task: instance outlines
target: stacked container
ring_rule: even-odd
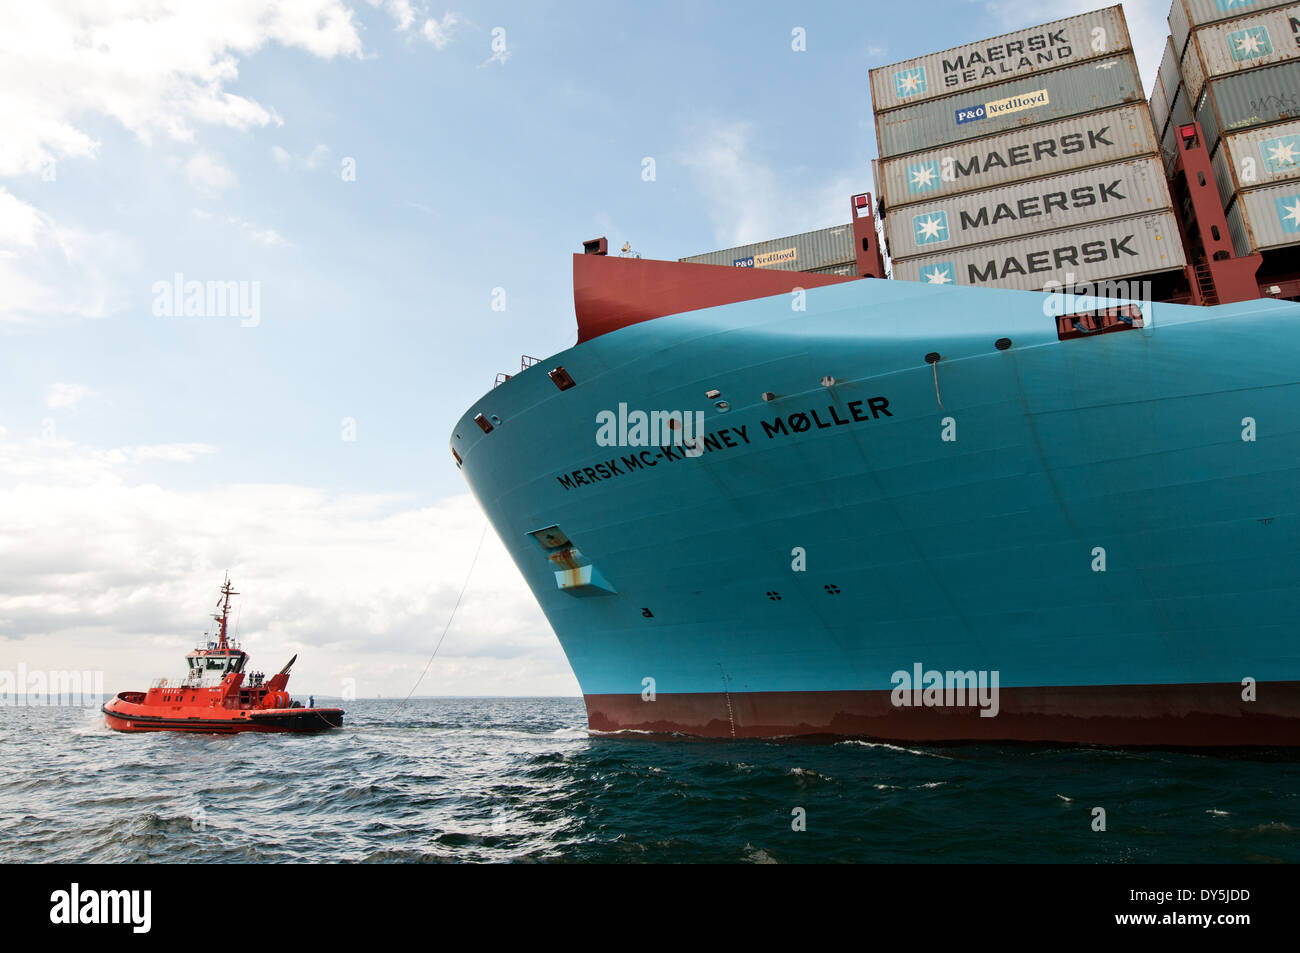
[[[843,225],[687,257],[679,260],[685,262],[743,267],[749,267],[837,275],[854,275],[857,271],[852,225]]]
[[[1166,55],[1177,58],[1177,99],[1195,105],[1192,115],[1201,125],[1236,252],[1239,256],[1300,244],[1300,2],[1280,0],[1175,0],[1169,15],[1171,34]],[[1167,67],[1164,63],[1150,100],[1153,120],[1160,123],[1165,101],[1172,101]],[[1174,155],[1178,125],[1192,117],[1171,107],[1164,135],[1167,153]]]
[[[875,167],[894,277],[908,280],[1041,290],[1048,283],[1097,282],[1148,276],[1183,268],[1184,256],[1151,115],[1144,98],[1122,9],[1116,6],[871,70],[871,85],[880,158]]]

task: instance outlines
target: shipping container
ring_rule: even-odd
[[[894,263],[894,278],[942,285],[953,284],[1041,291],[1049,281],[1067,284],[1135,278],[1167,272],[1184,267],[1185,261],[1178,226],[1172,212],[1108,222],[1039,235],[1017,241],[959,249],[946,253]]]
[[[1162,136],[1170,115],[1170,104],[1164,93],[1163,84],[1157,81],[1154,85],[1149,103],[1154,128],[1157,134]]]
[[[1024,236],[1168,210],[1173,206],[1161,161],[1153,156],[990,190],[964,194],[944,200],[906,207],[887,216],[885,222],[890,254],[895,262],[918,256],[932,256],[953,248],[1011,240]]]
[[[1180,60],[1184,53],[1192,30],[1210,24],[1243,16],[1248,13],[1253,13],[1287,5],[1295,0],[1174,0],[1168,18],[1176,55]]]
[[[1294,2],[1285,7],[1241,17],[1195,31],[1183,55],[1181,73],[1191,101],[1198,99],[1208,79],[1300,58],[1300,5]]]
[[[1293,181],[1300,181],[1300,120],[1270,126],[1262,127],[1228,135],[1223,138],[1214,154],[1212,163],[1216,180],[1225,208],[1229,205],[1234,195],[1241,191]]]
[[[1171,176],[1178,154],[1178,127],[1192,122],[1194,117],[1185,86],[1179,86],[1171,105],[1170,117],[1161,137],[1161,148],[1164,155],[1166,170]]]
[[[1172,37],[1167,37],[1164,53],[1158,71],[1158,81],[1162,87],[1167,101],[1171,102],[1181,81],[1179,58],[1175,53]],[[1157,134],[1163,131],[1158,128]]]
[[[1300,183],[1293,182],[1239,193],[1228,210],[1227,217],[1229,232],[1238,256],[1245,256],[1257,251],[1300,245]]]
[[[966,141],[1014,129],[1088,113],[1133,102],[1146,103],[1133,54],[1127,53],[1112,58],[1057,70],[969,94],[959,94],[875,115],[878,149],[882,159],[931,149],[944,144]]]
[[[870,70],[869,76],[874,110],[878,113],[923,102],[954,93],[966,93],[1045,71],[1132,50],[1122,8],[1118,5]]]
[[[1102,165],[1159,153],[1148,111],[1138,104],[1032,127],[911,156],[877,161],[877,187],[887,210],[905,205],[1037,178],[1061,174],[1094,165]]]
[[[683,258],[679,260],[685,262],[794,271],[819,272],[831,267],[848,265],[851,272],[856,264],[852,225],[841,225]]]
[[[1203,129],[1207,149],[1213,150],[1222,135],[1243,129],[1266,125],[1300,117],[1300,59],[1285,63],[1213,79],[1208,82],[1195,110],[1196,117]]]

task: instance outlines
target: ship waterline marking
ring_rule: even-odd
[[[739,424],[707,433],[697,432],[691,446],[684,445],[681,437],[631,453],[602,460],[592,465],[567,469],[554,478],[567,491],[622,476],[628,473],[656,469],[661,463],[666,464],[749,445],[762,439],[771,440],[790,437],[802,433],[864,423],[892,415],[887,397],[876,396],[867,398],[800,411],[760,420],[757,427]]]

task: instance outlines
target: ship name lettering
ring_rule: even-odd
[[[723,451],[754,443],[747,425],[737,425],[706,434],[691,446],[670,444],[650,450],[645,450],[564,472],[556,476],[557,482],[567,491],[633,472],[655,467],[660,459],[671,462],[684,461],[703,454]],[[767,439],[809,431],[814,428],[824,429],[893,416],[886,397],[877,396],[848,402],[844,406],[830,405],[824,408],[796,412],[769,420],[761,420],[760,424]]]

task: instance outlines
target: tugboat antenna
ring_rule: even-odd
[[[213,618],[220,623],[218,649],[224,650],[228,648],[227,632],[228,628],[228,616],[230,604],[230,596],[240,594],[233,590],[232,584],[227,576],[221,590],[224,597],[217,602],[221,609],[220,614],[214,614]]]

